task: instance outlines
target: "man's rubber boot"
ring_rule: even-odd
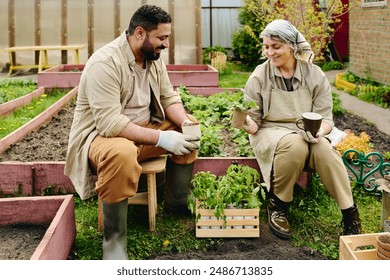
[[[127,222],[128,200],[126,199],[118,203],[110,204],[103,201],[103,224],[104,228],[103,233],[103,260],[128,260],[127,247]]]
[[[284,239],[288,239],[291,237],[292,233],[287,217],[288,207],[288,203],[282,201],[275,196],[271,195],[269,202],[267,206],[268,217],[268,221],[269,227],[274,234],[279,237]]]
[[[166,174],[165,201],[165,211],[175,214],[190,215],[190,212],[187,206],[187,199],[190,192],[190,185],[192,178],[192,174],[194,166],[194,163],[186,165],[180,165],[173,162],[169,158],[167,159]]]

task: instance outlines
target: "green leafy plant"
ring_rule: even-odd
[[[256,102],[252,100],[250,101],[243,100],[238,104],[234,105],[234,109],[239,110],[245,112],[246,112],[251,109],[257,108]]]
[[[260,208],[265,195],[260,185],[260,175],[256,169],[246,165],[232,164],[228,168],[225,175],[221,176],[216,176],[208,172],[199,172],[194,175],[192,182],[192,189],[187,201],[188,208],[194,215],[197,208],[208,209],[212,209],[216,218],[219,219],[224,216],[224,210],[230,205],[234,205],[238,208]]]
[[[340,70],[345,68],[345,66],[342,62],[338,61],[336,61],[332,60],[332,61],[325,62],[320,65],[321,69],[324,71],[336,70]]]

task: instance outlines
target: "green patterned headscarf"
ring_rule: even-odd
[[[294,51],[295,58],[309,62],[312,62],[314,58],[314,54],[312,50],[310,45],[304,37],[296,28],[296,27],[286,20],[274,20],[266,26],[262,33],[260,34],[260,38],[264,38],[266,36],[274,39],[275,37],[282,41],[291,45]]]

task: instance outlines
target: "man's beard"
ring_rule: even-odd
[[[156,60],[160,58],[160,53],[155,53],[155,51],[156,49],[160,49],[162,50],[166,48],[162,45],[158,47],[155,49],[150,43],[149,38],[148,36],[147,36],[141,48],[141,51],[145,56],[147,60]]]

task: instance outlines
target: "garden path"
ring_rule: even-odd
[[[390,136],[390,109],[385,109],[370,103],[361,100],[349,94],[337,89],[333,84],[335,80],[336,74],[344,72],[340,70],[333,70],[325,72],[325,73],[329,81],[332,85],[332,91],[338,93],[342,102],[342,107],[348,111],[365,119],[371,123],[375,124],[378,130]]]

